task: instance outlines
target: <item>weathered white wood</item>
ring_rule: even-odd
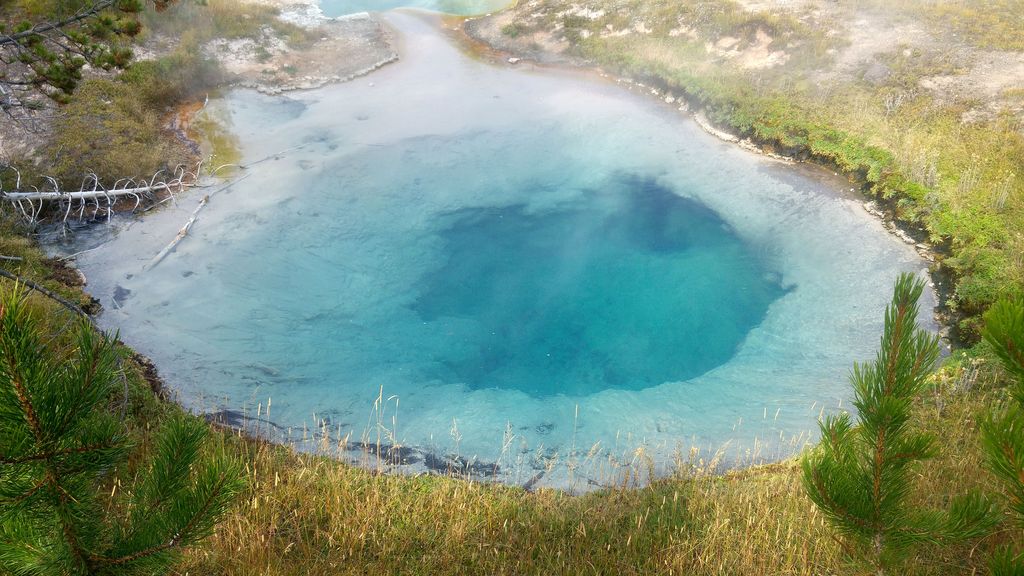
[[[95,201],[101,198],[109,199],[122,196],[139,196],[163,190],[168,192],[196,184],[203,162],[199,162],[194,173],[179,165],[174,172],[173,177],[160,179],[165,170],[158,171],[149,180],[119,179],[110,189],[101,185],[96,173],[88,174],[79,190],[61,190],[58,182],[50,176],[43,177],[52,185],[52,190],[46,191],[35,189],[31,191],[20,190],[21,176],[18,172],[14,190],[3,190],[0,186],[0,200],[6,200],[15,203],[22,201],[73,201]]]
[[[143,269],[148,271],[157,265],[186,237],[197,218],[200,211],[208,204],[211,197],[221,191],[225,190],[238,182],[246,178],[251,174],[247,174],[231,182],[204,196],[185,224],[179,231],[175,238],[156,255]]]
[[[0,199],[7,200],[12,202],[42,200],[88,200],[132,195],[136,196],[163,190],[168,190],[181,186],[180,184],[158,183],[151,186],[105,190],[101,189],[70,192],[55,191],[11,192],[0,192]]]
[[[31,223],[36,223],[46,204],[55,202],[62,206],[63,212],[62,219],[65,223],[75,213],[79,219],[85,218],[87,208],[92,206],[96,209],[89,213],[94,217],[105,213],[109,222],[114,206],[121,197],[135,198],[135,205],[132,210],[138,209],[144,197],[163,191],[173,200],[175,192],[197,185],[203,162],[199,162],[194,173],[190,172],[183,166],[178,166],[172,175],[162,179],[163,170],[158,171],[148,180],[119,179],[110,189],[102,186],[99,178],[95,173],[87,175],[78,191],[62,190],[58,182],[52,177],[43,177],[49,182],[51,190],[47,191],[36,189],[29,191],[21,190],[21,176],[18,172],[14,190],[4,190],[0,186],[0,201],[7,201],[21,212],[22,216]]]
[[[179,231],[173,240],[166,246],[146,265],[144,269],[150,269],[154,267],[158,264],[186,237],[197,218],[199,212],[205,207],[209,200],[209,195],[205,195],[186,223]]]

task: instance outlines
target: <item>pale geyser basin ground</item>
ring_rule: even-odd
[[[511,4],[510,0],[318,0],[318,5],[323,14],[328,17],[339,17],[360,12],[380,12],[398,8],[415,8],[433,11],[441,13],[467,16],[476,15],[497,11]]]
[[[401,60],[369,76],[341,85],[276,98],[239,90],[209,104],[241,139],[245,163],[271,157],[248,168],[246,178],[213,196],[185,240],[155,268],[145,266],[175,236],[207,189],[179,196],[176,207],[99,228],[80,238],[76,250],[107,242],[77,258],[104,310],[100,322],[154,361],[183,404],[198,411],[245,410],[251,415],[271,398],[276,437],[327,423],[332,434],[415,447],[419,454],[455,454],[501,465],[495,479],[521,484],[545,471],[537,484],[581,490],[617,480],[630,468],[665,474],[695,446],[709,453],[726,446],[725,463],[785,457],[814,435],[820,412],[834,410],[851,395],[847,377],[854,361],[873,359],[893,282],[901,270],[922,273],[925,263],[864,210],[860,200],[814,172],[787,166],[716,140],[670,106],[591,75],[519,66],[495,66],[468,58],[449,43],[433,17],[404,11],[386,15],[400,40]],[[922,303],[926,325],[935,300],[930,291]],[[402,470],[423,469],[421,458]]]

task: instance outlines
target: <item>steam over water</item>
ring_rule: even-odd
[[[893,281],[900,271],[924,268],[912,249],[889,236],[859,205],[815,178],[713,139],[672,108],[606,81],[562,71],[488,65],[462,56],[424,16],[395,12],[387,16],[402,37],[402,61],[351,83],[279,98],[235,91],[210,105],[229,118],[249,163],[248,177],[213,197],[187,238],[159,266],[143,268],[175,235],[199,200],[200,190],[178,198],[178,206],[82,240],[78,250],[105,238],[110,242],[78,259],[106,310],[101,321],[154,360],[184,404],[201,411],[254,409],[272,397],[271,419],[282,428],[327,423],[332,432],[415,447],[414,469],[448,453],[499,465],[498,479],[521,483],[545,470],[539,483],[585,489],[630,465],[664,471],[692,446],[717,449],[728,442],[731,458],[756,450],[778,457],[798,449],[822,409],[831,410],[850,393],[846,377],[853,361],[873,357]]]
[[[319,0],[319,6],[325,16],[332,17],[338,17],[360,12],[379,12],[401,7],[418,8],[447,14],[464,15],[477,15],[499,10],[511,4],[510,0]]]

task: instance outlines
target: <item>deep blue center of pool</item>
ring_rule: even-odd
[[[698,376],[729,360],[750,330],[762,321],[770,304],[785,292],[772,274],[764,269],[753,251],[715,212],[646,178],[623,177],[564,206],[532,215],[522,204],[495,208],[468,208],[445,214],[440,226],[445,255],[442,265],[422,279],[420,294],[412,307],[424,321],[437,325],[436,337],[452,345],[434,348],[449,351],[436,359],[442,381],[462,381],[472,388],[514,388],[538,397],[556,394],[584,395],[610,388],[635,390]]]

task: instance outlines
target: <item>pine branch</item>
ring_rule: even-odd
[[[86,65],[102,70],[123,69],[131,60],[131,51],[126,45],[141,29],[138,19],[128,20],[121,15],[139,12],[142,7],[142,0],[92,0],[69,17],[19,26],[11,34],[0,34],[0,108],[15,121],[32,118],[31,111],[42,107],[41,96],[61,103],[67,102],[82,78],[82,72]],[[172,0],[152,0],[159,12]],[[85,3],[78,0],[72,2],[61,2],[61,5]]]
[[[87,321],[79,322],[71,353],[61,353],[60,343],[44,342],[42,329],[26,308],[24,293],[17,290],[0,295],[0,505],[0,574],[9,566],[16,566],[19,573],[52,574],[124,574],[166,567],[176,556],[172,553],[203,538],[219,520],[241,488],[241,473],[229,460],[199,458],[208,430],[200,421],[182,417],[171,421],[163,435],[158,457],[150,468],[150,481],[137,490],[127,486],[120,498],[134,498],[134,493],[146,496],[146,502],[115,503],[105,510],[96,503],[103,487],[119,463],[125,462],[127,444],[121,423],[110,413],[104,402],[115,390],[117,352],[111,339],[95,333]],[[123,539],[125,525],[138,530],[138,538]],[[129,510],[129,515],[110,515],[111,510]]]
[[[990,559],[989,564],[989,568],[991,576],[1018,576],[1024,573],[1024,558],[1021,553],[1016,553],[1011,549],[1007,547],[1002,547],[995,552]]]
[[[982,332],[984,340],[992,347],[1003,366],[1014,380],[1011,384],[1011,394],[1016,404],[1000,411],[989,415],[982,423],[983,441],[986,452],[988,467],[1003,483],[1005,499],[1016,516],[1017,525],[1024,526],[1024,300],[1002,299],[994,304],[985,315],[986,324]]]
[[[59,30],[94,16],[100,12],[109,8],[115,4],[115,0],[101,0],[71,17],[59,22],[38,24],[29,30],[11,35],[0,36],[0,46],[12,44],[20,44],[21,40],[34,36],[40,36],[48,31]]]
[[[38,292],[62,305],[69,310],[91,321],[91,317],[83,310],[75,304],[55,293],[32,281],[12,273],[4,269],[0,268],[0,276],[13,280],[17,283]]]
[[[0,464],[7,464],[11,465],[20,464],[40,460],[49,460],[68,455],[85,453],[114,447],[113,443],[109,442],[78,446],[77,447],[32,454],[15,458],[0,456]]]
[[[201,445],[208,431],[198,422],[178,417],[165,424],[156,443],[156,453],[147,475],[141,482],[131,507],[133,511],[129,524],[129,532],[122,538],[128,546],[136,545],[141,535],[152,534],[154,530],[161,531],[168,522],[165,517],[168,505],[181,498],[193,464],[197,457]],[[159,540],[165,540],[171,536],[161,534]]]
[[[45,477],[38,482],[30,489],[14,499],[5,501],[3,503],[12,507],[32,497],[47,485],[47,480]]]
[[[822,439],[818,448],[803,459],[803,483],[811,499],[840,532],[853,536],[860,543],[861,557],[879,574],[901,559],[909,547],[917,544],[975,537],[987,531],[994,521],[991,503],[975,495],[956,500],[948,511],[914,509],[907,503],[912,487],[911,466],[935,454],[933,436],[912,430],[912,400],[923,388],[928,372],[939,356],[938,338],[915,327],[919,300],[925,284],[905,273],[896,282],[892,301],[885,311],[885,324],[879,350],[873,365],[855,364],[851,378],[854,390],[854,404],[858,411],[856,426],[850,428],[849,417],[830,419],[821,423]]]
[[[193,533],[203,522],[207,522],[212,515],[210,513],[214,508],[230,492],[229,485],[237,481],[237,477],[229,469],[219,473],[213,488],[203,501],[199,509],[192,514],[183,528],[176,531],[168,542],[115,558],[105,558],[96,556],[92,558],[95,562],[113,566],[128,564],[147,557],[153,556],[190,543],[194,537]]]
[[[852,513],[833,499],[825,483],[824,478],[819,468],[809,467],[806,473],[810,473],[815,491],[815,495],[821,502],[821,507],[836,518],[866,530],[873,528],[868,522]]]
[[[38,356],[41,350],[36,333],[37,329],[33,320],[25,314],[23,297],[15,293],[9,294],[0,309],[3,332],[0,343],[2,357],[8,382],[14,390],[27,425],[35,441],[36,450],[47,451],[52,441],[50,434],[45,430],[28,383],[33,375],[40,376],[34,369],[35,363],[41,360]],[[80,502],[65,489],[65,476],[54,458],[44,458],[39,461],[43,470],[43,482],[46,490],[49,494],[55,515],[60,519],[61,532],[77,566],[88,568],[87,553],[81,543],[81,538],[75,527],[75,515],[72,507]],[[26,362],[26,353],[31,360]]]

